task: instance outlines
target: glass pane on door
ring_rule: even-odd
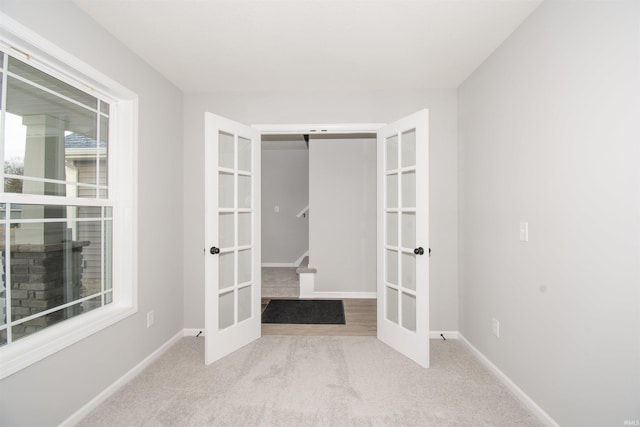
[[[402,280],[401,284],[403,288],[407,288],[415,291],[416,285],[416,266],[415,257],[417,256],[412,253],[402,253],[401,258],[401,262]]]
[[[238,175],[238,208],[251,208],[252,193],[251,192],[251,185],[252,177],[250,176]]]
[[[235,268],[234,263],[234,252],[227,253],[219,253],[219,273],[218,277],[219,283],[219,289],[223,289],[228,288],[234,285],[234,272]]]
[[[251,172],[252,168],[252,141],[249,139],[241,137],[238,137],[238,170],[243,171]]]
[[[234,229],[235,228],[234,215],[233,213],[219,213],[219,222],[218,226],[219,230],[219,246],[222,248],[226,248],[233,247],[235,242]]]
[[[386,139],[386,171],[394,170],[398,168],[398,140],[397,135],[393,135],[393,136]]]
[[[398,237],[398,213],[386,213],[387,221],[387,240],[386,244],[390,246],[399,246]]]
[[[416,165],[416,140],[415,129],[413,129],[402,133],[402,144],[401,149],[402,167],[404,168],[414,166]]]
[[[416,204],[416,175],[414,171],[402,173],[402,199],[401,203],[403,208],[415,208]]]
[[[406,293],[402,293],[402,326],[411,331],[415,332],[416,328],[416,300],[415,296]]]
[[[235,190],[234,179],[234,175],[229,173],[219,173],[218,189],[219,207],[223,209],[228,208],[234,208],[234,196]]]
[[[223,132],[219,132],[219,167],[234,169],[234,136],[230,134]]]
[[[415,248],[416,244],[416,234],[415,213],[403,213],[401,216],[402,220],[401,229],[402,240],[401,244],[402,248],[411,249]]]
[[[238,213],[238,246],[246,246],[251,245],[252,239],[252,213]]]
[[[233,325],[234,323],[234,316],[235,312],[234,307],[234,292],[230,291],[219,295],[218,320],[219,329],[223,329]]]
[[[398,207],[398,174],[391,174],[386,177],[387,183],[387,190],[386,207],[390,209]]]
[[[394,323],[398,323],[398,291],[395,289],[386,286],[386,318]]]
[[[398,284],[398,253],[397,251],[387,250],[386,253],[387,268],[386,269],[387,272],[386,279],[387,282],[393,284]]]
[[[252,297],[252,285],[251,285],[238,289],[238,323],[251,317]]]

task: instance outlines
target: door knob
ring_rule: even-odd
[[[210,253],[213,255],[220,253],[220,249],[214,246],[210,248]]]
[[[419,247],[414,249],[414,254],[419,255],[423,255],[424,253],[424,249],[421,247]]]

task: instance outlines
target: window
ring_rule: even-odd
[[[135,95],[94,71],[87,75],[70,66],[59,66],[71,62],[86,67],[57,48],[58,58],[51,54],[51,45],[45,54],[33,40],[24,48],[18,33],[25,30],[4,16],[0,35],[8,37],[0,42],[0,155],[4,165],[0,187],[0,248],[3,273],[0,282],[0,379],[135,312],[136,300],[135,170],[136,166]]]

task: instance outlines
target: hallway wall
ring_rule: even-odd
[[[344,138],[338,135],[334,137],[327,136],[310,137],[309,149],[310,161],[310,206],[312,214],[310,218],[310,266],[318,269],[314,279],[314,292],[339,292],[376,293],[377,215],[376,138]]]
[[[292,264],[309,250],[309,217],[297,218],[296,216],[309,202],[309,152],[306,148],[300,149],[262,149],[262,156],[262,264]],[[274,210],[278,206],[278,213]]]

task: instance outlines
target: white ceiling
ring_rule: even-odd
[[[511,34],[543,0],[279,0],[118,0],[74,0],[82,9],[182,90],[189,92],[285,90],[354,90],[456,87]]]

